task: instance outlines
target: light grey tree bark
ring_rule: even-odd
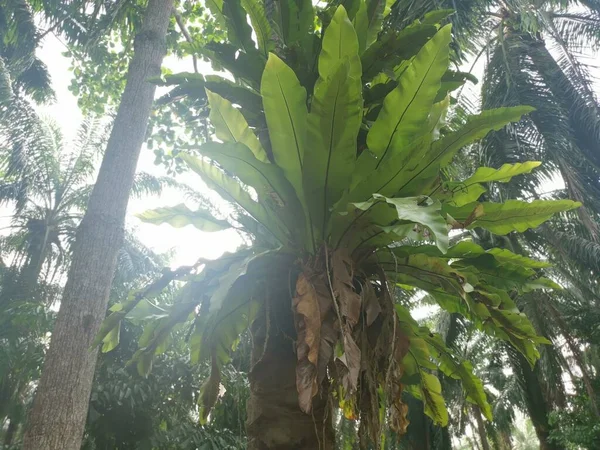
[[[80,450],[97,356],[97,349],[89,349],[105,315],[118,252],[123,240],[126,211],[139,155],[145,136],[156,87],[148,82],[148,78],[160,75],[160,67],[166,51],[165,39],[174,0],[149,0],[141,29],[135,40],[134,53],[128,72],[126,85],[95,186],[91,195],[87,210],[78,230],[68,277],[56,323],[24,439],[23,450]]]

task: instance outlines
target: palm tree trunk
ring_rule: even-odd
[[[479,436],[481,442],[482,450],[490,450],[490,446],[488,440],[486,431],[485,426],[481,412],[478,406],[472,405],[472,413],[476,419],[477,429]]]
[[[11,445],[17,430],[18,425],[17,421],[12,418],[9,418],[9,425],[7,428],[6,435],[5,433],[3,445],[5,448],[9,448]]]
[[[582,378],[587,392],[592,409],[596,416],[600,418],[600,410],[596,402],[596,394],[581,350],[569,331],[569,327],[562,317],[559,311],[548,301],[548,307],[566,341],[566,342],[576,361],[582,374]]]
[[[540,450],[564,450],[564,447],[549,440],[550,428],[548,417],[549,413],[549,406],[545,398],[536,373],[531,368],[524,356],[517,352],[514,357],[518,362],[513,364],[513,369],[519,372],[520,381],[524,392],[526,406],[528,414],[531,420],[540,444]]]
[[[250,396],[247,402],[247,430],[249,450],[333,450],[335,444],[333,426],[333,412],[326,393],[322,395],[318,394],[313,400],[313,410],[311,416],[300,411],[296,386],[296,374],[295,333],[291,310],[291,299],[274,305],[270,301],[252,326],[253,349],[252,354],[252,368],[249,375],[250,383]],[[276,298],[287,298],[285,293]],[[322,386],[321,392],[326,392],[326,386]]]
[[[24,441],[23,450],[80,450],[87,413],[91,388],[97,356],[97,349],[91,350],[90,346],[105,315],[118,252],[123,239],[126,209],[140,151],[144,140],[155,91],[155,86],[147,81],[151,76],[158,76],[166,48],[165,38],[174,0],[149,0],[141,29],[135,40],[134,55],[128,70],[127,82],[98,176],[86,213],[78,230],[71,264],[60,308]]]

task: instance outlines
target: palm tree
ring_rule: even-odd
[[[598,308],[598,231],[599,227],[598,152],[600,133],[600,109],[586,64],[586,55],[594,54],[598,48],[600,24],[600,10],[597,2],[525,2],[508,0],[500,2],[479,1],[465,2],[420,2],[421,9],[411,2],[398,2],[395,20],[416,18],[435,7],[458,7],[451,20],[455,26],[456,40],[467,53],[455,52],[456,63],[487,55],[482,92],[482,108],[489,108],[522,104],[532,105],[537,109],[518,124],[490,134],[474,157],[491,165],[535,159],[544,161],[546,169],[538,172],[538,179],[517,180],[496,191],[496,199],[514,195],[529,198],[573,198],[581,200],[586,205],[575,213],[554,218],[551,223],[525,235],[525,240],[507,242],[508,248],[523,254],[540,254],[555,266],[546,270],[566,288],[552,295],[538,293],[524,297],[518,304],[535,320],[536,329],[554,341],[565,340],[570,358],[555,350],[552,359],[559,364],[545,364],[535,370],[544,374],[541,378],[554,374],[549,386],[562,386],[560,370],[546,371],[549,367],[562,368],[587,392],[592,412],[600,417],[590,374],[593,368],[585,361],[581,347],[590,347],[590,331],[572,327],[585,315]],[[538,435],[548,435],[548,415],[557,398],[556,393],[544,393],[546,408],[533,407],[530,411],[546,411],[532,420]],[[574,363],[580,368],[582,383],[578,383],[571,367]],[[557,178],[561,180],[557,189],[547,181]],[[524,376],[532,371],[521,364]],[[552,192],[545,192],[550,184]]]
[[[212,43],[203,51],[214,63],[233,72],[236,82],[186,73],[165,79],[184,88],[205,88],[217,139],[194,150],[201,156],[181,152],[180,158],[225,200],[235,205],[230,216],[216,217],[207,209],[191,210],[184,205],[147,211],[141,218],[152,223],[191,224],[207,232],[233,227],[250,236],[252,245],[214,261],[201,260],[194,266],[167,274],[117,307],[104,323],[96,342],[114,349],[121,320],[145,295],[154,295],[171,280],[188,277],[169,315],[148,326],[148,339],[132,358],[141,374],[150,371],[154,354],[162,352],[175,325],[188,324],[192,361],[211,360],[212,372],[200,391],[204,421],[217,398],[221,370],[240,333],[249,326],[253,341],[247,428],[250,448],[333,448],[332,407],[338,403],[347,416],[360,419],[357,428],[362,448],[380,441],[384,424],[401,434],[407,426],[403,391],[422,401],[424,411],[436,424],[447,425],[448,415],[434,370],[462,381],[471,401],[491,417],[481,382],[473,375],[470,365],[450,351],[440,337],[413,321],[407,304],[394,304],[395,291],[411,285],[429,292],[443,308],[464,315],[487,332],[507,341],[532,362],[539,356],[535,343],[543,342],[507,292],[536,287],[528,258],[516,271],[509,261],[518,256],[511,252],[489,251],[467,240],[449,247],[448,222],[457,229],[482,227],[500,235],[539,225],[554,213],[578,206],[569,200],[478,204],[472,196],[487,181],[502,181],[530,171],[536,164],[484,168],[460,183],[447,178],[446,170],[457,151],[530,111],[528,107],[495,109],[471,117],[454,131],[443,126],[448,94],[464,77],[449,70],[450,28],[436,25],[445,15],[436,13],[399,31],[379,33],[384,10],[369,10],[365,2],[349,13],[340,5],[315,12],[310,2],[274,13],[270,24],[261,2],[227,3],[227,8],[212,4],[212,12],[228,26],[229,43]],[[248,13],[257,39],[255,43],[245,17]],[[542,278],[537,286],[552,285]],[[464,184],[478,187],[465,191]]]
[[[11,410],[0,411],[0,422],[9,417],[11,430],[25,420],[26,407],[33,396],[31,381],[38,380],[46,348],[46,335],[51,329],[55,316],[50,306],[61,298],[59,283],[70,262],[72,244],[92,189],[91,181],[106,141],[106,124],[94,119],[84,119],[72,143],[67,142],[58,127],[49,119],[40,119],[26,100],[14,99],[13,103],[0,105],[0,115],[3,119],[0,126],[0,205],[12,215],[7,235],[2,236],[0,256],[4,262],[0,287],[0,341],[3,349],[2,366],[0,373],[0,403]],[[114,288],[123,290],[122,280],[131,278],[134,273],[140,283],[144,281],[138,277],[150,269],[142,264],[152,258],[129,234],[119,253],[117,275]],[[133,191],[138,196],[161,193],[165,186],[177,187],[182,186],[171,179],[139,173]],[[10,433],[5,440],[10,442],[15,435]]]
[[[476,0],[464,2],[438,1],[413,2],[401,0],[395,4],[393,18],[388,22],[391,27],[419,18],[432,9],[443,8],[457,8],[449,19],[454,25],[456,46],[455,59],[457,63],[479,59],[483,54],[488,56],[482,89],[482,108],[527,104],[535,107],[536,111],[522,120],[519,125],[491,134],[482,150],[483,161],[493,164],[529,160],[544,160],[546,170],[538,172],[539,180],[535,183],[518,184],[518,189],[536,197],[541,191],[539,187],[553,174],[557,174],[563,179],[568,197],[583,201],[586,207],[578,210],[582,225],[578,234],[581,238],[596,241],[598,237],[597,215],[600,210],[598,202],[598,154],[594,150],[600,143],[600,109],[585,62],[585,57],[598,49],[600,24],[600,6],[595,2],[562,2],[552,1],[528,2],[507,0],[498,2]]]

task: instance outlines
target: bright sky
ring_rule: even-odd
[[[241,239],[235,231],[229,230],[212,233],[203,232],[191,226],[176,229],[167,224],[157,226],[143,223],[134,215],[148,209],[164,206],[172,206],[186,201],[181,193],[170,189],[159,198],[155,197],[130,200],[126,226],[134,228],[139,239],[146,245],[159,253],[174,250],[174,256],[172,260],[172,267],[192,264],[199,258],[216,258],[226,251],[233,251],[242,243]],[[41,112],[53,118],[61,127],[67,140],[77,129],[77,125],[82,121],[82,115],[77,105],[77,98],[67,89],[74,75],[69,71],[70,61],[61,54],[66,50],[63,44],[52,35],[48,35],[38,50],[38,55],[47,65],[52,78],[53,87],[56,93],[56,103],[39,108]],[[138,165],[138,171],[144,171],[158,176],[167,174],[163,167],[154,165],[154,154],[144,146]],[[192,71],[191,60],[179,60],[174,57],[167,57],[163,65],[175,72]],[[211,193],[196,174],[187,174],[177,180],[186,183],[200,192]],[[211,72],[210,65],[200,62],[200,72],[205,73]],[[164,94],[164,90],[157,92],[157,97]]]

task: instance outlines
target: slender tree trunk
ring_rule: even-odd
[[[481,412],[478,406],[472,405],[472,412],[476,419],[477,429],[479,436],[481,442],[482,450],[490,450],[490,446],[488,440],[486,431],[485,426]]]
[[[129,68],[126,85],[95,186],[91,195],[86,213],[79,227],[73,252],[73,257],[58,316],[24,440],[23,450],[80,450],[87,413],[91,388],[97,356],[97,349],[89,349],[105,314],[118,252],[123,240],[125,216],[139,154],[144,140],[155,91],[155,86],[147,81],[151,76],[158,76],[166,48],[165,38],[174,0],[149,0],[141,29],[135,40],[134,55]]]
[[[295,332],[292,318],[290,294],[282,293],[277,299],[289,297],[287,301],[276,303],[269,300],[267,308],[260,313],[260,318],[255,321],[252,328],[253,345],[252,368],[249,375],[250,381],[250,396],[247,403],[247,422],[248,450],[334,450],[334,439],[332,409],[327,396],[318,394],[313,400],[313,408],[312,415],[307,415],[300,410],[296,385],[296,375]],[[324,385],[320,391],[327,390]]]
[[[530,366],[527,360],[519,353],[515,353],[515,357],[519,362],[513,365],[513,370],[521,372],[521,378],[523,382],[523,389],[525,396],[525,401],[528,414],[531,420],[540,444],[540,450],[564,450],[564,447],[549,440],[550,432],[550,427],[548,419],[550,408],[545,398],[536,373]]]
[[[16,420],[15,420],[11,417],[9,417],[9,425],[7,429],[6,433],[4,437],[4,441],[3,446],[7,448],[11,445],[17,430],[18,424]]]
[[[572,353],[580,369],[585,387],[593,410],[596,416],[600,418],[600,410],[596,401],[596,394],[581,350],[571,334],[567,323],[565,322],[560,313],[549,301],[548,304],[549,309],[566,341],[568,346]]]

